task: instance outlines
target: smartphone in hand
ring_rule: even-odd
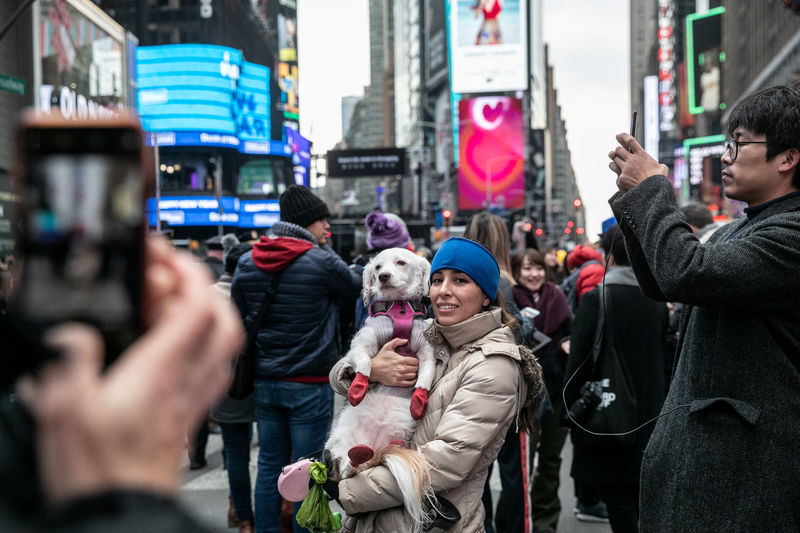
[[[9,309],[18,317],[41,328],[69,321],[84,322],[97,328],[104,338],[107,365],[143,332],[144,220],[143,145],[141,129],[135,116],[84,121],[70,121],[54,116],[27,114],[18,128],[16,186],[20,201],[16,224],[16,252],[21,265],[18,287]]]
[[[633,110],[631,115],[629,132],[631,136],[635,138],[636,130],[637,114],[638,114],[637,110]]]

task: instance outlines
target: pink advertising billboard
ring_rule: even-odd
[[[512,209],[524,207],[524,132],[521,100],[509,97],[493,96],[460,100],[459,106],[459,210],[472,210],[498,206]]]

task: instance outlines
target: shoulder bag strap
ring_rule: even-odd
[[[256,318],[248,332],[247,341],[243,355],[249,355],[253,350],[258,331],[276,294],[278,285],[283,274],[299,255],[291,261],[281,270],[274,273],[269,286],[266,290],[265,296]]]
[[[604,334],[606,309],[606,305],[610,307],[610,298],[606,300],[605,293],[607,288],[603,282],[598,286],[599,294],[599,311],[597,324],[592,353],[593,370],[591,374],[594,374],[594,368],[599,358],[602,347],[602,338]]]

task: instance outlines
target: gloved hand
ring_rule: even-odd
[[[359,372],[356,375],[352,382],[348,391],[348,397],[349,403],[353,406],[357,406],[364,398],[369,386],[369,380],[367,376]]]
[[[421,419],[428,405],[428,393],[427,389],[420,388],[416,388],[413,393],[411,398],[410,411],[413,419],[417,420]]]
[[[322,489],[329,498],[334,500],[339,501],[339,481],[334,481],[329,478],[321,485]]]

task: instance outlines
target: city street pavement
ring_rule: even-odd
[[[180,496],[182,503],[203,520],[215,531],[223,532],[232,531],[227,528],[228,491],[227,474],[222,467],[222,458],[221,454],[222,444],[220,435],[212,434],[209,439],[207,450],[208,467],[195,471],[188,470],[188,459],[184,462],[185,474]],[[569,475],[572,449],[568,439],[562,454],[561,485],[559,493],[563,508],[558,527],[559,533],[611,533],[607,524],[585,523],[580,522],[574,517],[573,510],[575,504],[572,479]],[[254,441],[251,453],[251,479],[255,480],[258,444]],[[495,503],[499,494],[500,486],[496,467],[491,482]]]

